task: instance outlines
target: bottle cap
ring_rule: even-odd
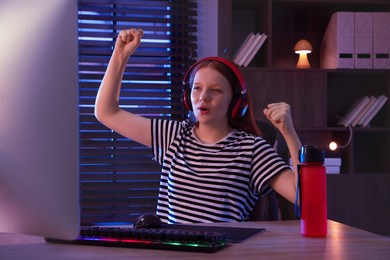
[[[324,162],[325,152],[313,146],[307,145],[303,145],[299,151],[299,158],[298,158],[301,163],[305,163],[312,162],[322,163]]]

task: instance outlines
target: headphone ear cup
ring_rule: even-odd
[[[249,105],[245,102],[245,98],[244,98],[241,96],[234,98],[234,100],[232,100],[230,108],[231,114],[231,118],[234,119],[239,118],[244,116],[247,110],[248,106]]]
[[[192,107],[190,95],[191,94],[189,90],[188,92],[186,88],[185,87],[184,92],[183,99],[184,105],[187,110],[192,111]]]
[[[241,103],[241,98],[234,98],[236,99],[232,100],[231,107],[230,112],[231,110],[231,117],[232,119],[236,119],[240,113],[241,104],[242,102]]]

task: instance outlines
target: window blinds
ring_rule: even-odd
[[[127,110],[147,117],[175,119],[182,119],[186,116],[182,104],[182,79],[186,70],[193,62],[196,55],[196,2],[188,0],[154,1],[150,0],[119,0],[115,1],[105,0],[79,0],[79,96],[80,124],[80,186],[81,220],[83,224],[91,223],[131,221],[141,214],[147,212],[155,212],[161,167],[152,158],[150,148],[140,145],[117,134],[99,123],[94,116],[94,103],[97,91],[111,55],[117,35],[121,29],[140,28],[144,30],[144,35],[140,46],[130,59],[123,76],[120,103],[121,107]]]

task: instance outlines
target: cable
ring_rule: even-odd
[[[353,131],[351,126],[344,118],[337,116],[345,123],[346,123],[349,130],[349,138],[346,144],[342,145],[338,145],[336,142],[332,142],[329,144],[329,148],[332,150],[341,149],[346,148],[350,143],[352,139],[353,133]]]

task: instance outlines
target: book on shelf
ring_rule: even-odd
[[[258,43],[261,39],[261,35],[257,33],[254,35],[253,41],[252,41],[248,44],[248,48],[244,50],[244,51],[240,57],[239,56],[236,64],[240,66],[244,65],[243,64],[249,56],[252,51],[253,53],[254,48]]]
[[[325,166],[326,170],[326,174],[340,174],[340,166]]]
[[[255,34],[251,32],[248,35],[245,39],[236,53],[234,57],[233,62],[238,65],[238,63],[242,57],[249,47],[250,44],[254,41],[255,35]]]
[[[325,157],[324,160],[324,165],[326,169],[326,173],[329,174],[340,174],[340,168],[342,163],[342,159],[339,157]]]
[[[324,160],[324,165],[327,166],[341,166],[342,159],[339,157],[325,157]],[[292,161],[290,157],[289,159],[289,162],[290,166],[292,165]]]
[[[352,121],[351,124],[352,127],[354,127],[358,125],[365,114],[366,116],[367,111],[372,107],[376,100],[376,98],[373,94],[372,96],[370,96],[368,101],[364,107],[359,112]]]
[[[364,97],[359,97],[354,103],[340,119],[337,124],[338,125],[342,125],[345,127],[346,127],[351,124],[354,119],[359,113],[366,105],[369,101],[369,100],[368,96],[362,96]]]
[[[251,61],[252,61],[254,57],[260,49],[261,47],[264,43],[268,36],[267,35],[263,33],[264,34],[259,35],[259,39],[256,42],[253,49],[249,54],[248,56],[244,61],[242,65],[245,67],[247,67]]]
[[[324,159],[324,165],[327,166],[341,166],[341,158],[339,157],[327,157],[325,158]]]
[[[360,126],[365,128],[383,106],[386,102],[388,98],[384,95],[376,96],[372,95],[368,96],[359,97],[348,110],[340,119],[336,125],[342,125],[345,127],[349,126],[353,127]]]
[[[329,174],[339,174],[342,160],[340,157],[327,157],[325,158],[324,159],[324,165],[326,169],[326,173]],[[292,167],[292,161],[290,157],[289,162],[290,167]]]
[[[246,67],[252,60],[263,44],[267,38],[267,35],[263,33],[262,34],[258,33],[255,33],[251,32],[245,39],[236,53],[233,59],[233,62],[239,66],[244,66]]]
[[[360,118],[359,125],[363,127],[367,127],[367,126],[379,111],[384,105],[388,99],[388,97],[384,95],[381,95],[377,97],[375,102],[374,103],[362,118],[361,119]]]

